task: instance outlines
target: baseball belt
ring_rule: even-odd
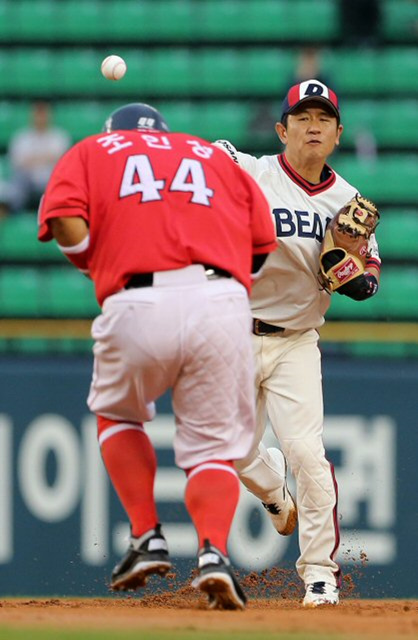
[[[125,285],[124,289],[138,288],[145,287],[149,287],[153,286],[154,276],[154,272],[150,272],[146,273],[141,273],[133,274],[129,279]],[[210,265],[203,265],[205,269],[206,275],[208,279],[219,277],[232,277],[230,273],[220,268]]]
[[[272,336],[280,334],[284,332],[285,328],[269,324],[259,319],[253,318],[253,325],[252,329],[254,334],[258,336]]]

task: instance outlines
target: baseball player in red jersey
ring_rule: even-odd
[[[67,258],[92,278],[102,312],[92,325],[95,364],[87,405],[97,416],[99,444],[106,468],[131,524],[130,548],[112,573],[111,586],[115,591],[143,587],[150,573],[164,574],[172,567],[154,501],[155,452],[142,424],[155,416],[155,400],[171,387],[176,426],[174,445],[176,463],[187,473],[185,503],[198,535],[198,574],[192,585],[209,595],[209,608],[243,609],[246,598],[230,566],[226,543],[239,496],[239,483],[233,462],[247,455],[254,439],[253,360],[251,345],[251,317],[248,299],[252,273],[257,272],[277,243],[268,204],[256,183],[218,148],[192,135],[170,132],[159,111],[140,103],[121,107],[108,118],[104,133],[88,137],[71,148],[56,165],[41,205],[39,239],[46,242],[54,237]]]
[[[255,282],[251,296],[253,320],[253,342],[256,365],[257,437],[249,455],[237,464],[242,483],[262,501],[279,533],[286,535],[293,533],[298,517],[300,555],[296,567],[306,589],[303,605],[310,607],[339,603],[340,572],[335,557],[339,543],[337,508],[337,487],[332,466],[326,458],[322,439],[323,415],[321,360],[318,344],[318,332],[331,301],[330,296],[318,282],[319,256],[327,224],[358,191],[328,166],[325,162],[338,143],[342,132],[337,95],[318,80],[312,79],[293,86],[284,100],[280,122],[276,124],[276,131],[286,150],[282,154],[258,158],[239,152],[227,141],[215,142],[257,181],[269,201],[280,243],[279,249],[269,255],[260,278]],[[347,295],[362,301],[375,294],[378,288],[380,260],[374,233],[369,240],[366,273],[353,280]],[[262,442],[268,415],[282,451],[274,447],[267,449]],[[283,452],[296,479],[297,509],[286,485],[286,464]]]

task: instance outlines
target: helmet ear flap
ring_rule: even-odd
[[[144,103],[132,103],[121,107],[110,114],[104,123],[103,130],[108,133],[117,130],[137,130],[148,129],[169,132],[168,126],[160,112],[153,107]]]

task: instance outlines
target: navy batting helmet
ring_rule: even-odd
[[[106,119],[103,131],[110,132],[116,130],[130,130],[151,129],[168,132],[169,129],[161,114],[153,107],[144,103],[133,103],[121,107],[110,114],[110,116]]]

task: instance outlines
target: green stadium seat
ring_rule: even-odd
[[[14,352],[22,353],[39,354],[51,353],[51,341],[47,338],[39,338],[19,337],[11,340],[11,345],[8,347]]]
[[[46,97],[54,94],[62,81],[62,78],[57,77],[54,71],[54,56],[48,48],[37,48],[9,50],[4,54],[8,68],[8,78],[6,86],[10,93],[18,95],[28,99],[28,97],[41,95]],[[3,82],[3,78],[0,79],[0,88],[4,93]]]
[[[412,93],[416,96],[418,88],[418,57],[416,48],[384,48],[384,53],[382,57],[381,82],[378,89],[386,96],[389,84],[390,90],[393,94],[405,92]]]
[[[45,338],[38,338],[20,337],[18,338],[0,338],[0,353],[41,354],[55,355],[56,354],[76,354],[92,355],[92,351],[93,341],[88,339],[58,338],[59,339]]]
[[[296,2],[289,0],[287,1],[286,12],[287,18],[285,30],[289,39],[296,39],[312,41],[326,41],[338,35],[339,28],[338,19],[339,21],[337,3],[329,0],[317,0],[313,3],[309,0],[299,0]],[[280,36],[286,37],[285,33]]]
[[[271,0],[249,0],[245,3],[238,0],[205,0],[200,3],[199,15],[200,20],[196,20],[196,29],[198,36],[206,40],[223,41],[246,40],[267,40],[271,38],[278,39],[286,32],[286,28],[291,26],[287,14],[288,3]]]
[[[157,103],[156,105],[163,113],[172,131],[181,131],[199,136],[211,142],[219,138],[229,138],[238,144],[245,139],[248,128],[248,124],[253,113],[251,105],[244,101],[237,102],[233,101],[208,101],[196,103],[190,102],[177,102]]]
[[[397,343],[387,342],[378,343],[378,342],[371,343],[367,342],[356,342],[345,345],[347,351],[350,355],[358,357],[386,357],[405,358],[418,357],[418,345],[406,341]],[[388,332],[390,332],[390,328],[388,326]]]
[[[289,70],[291,70],[294,63],[294,53],[286,50],[275,48],[252,49],[245,51],[239,61],[241,72],[240,74],[241,84],[239,88],[239,93],[255,96],[267,96],[271,95],[276,96],[287,90],[289,81]]]
[[[147,19],[144,20],[143,31],[148,33],[149,36],[163,40],[167,39],[181,42],[195,37],[195,29],[196,23],[200,22],[199,10],[197,6],[189,0],[176,0],[176,3],[171,0],[160,0],[157,2],[148,0],[146,3],[133,3],[136,9],[138,4],[144,4],[148,13]],[[135,33],[132,33],[133,38],[137,37]]]
[[[144,41],[199,41],[202,37],[206,40],[284,40],[299,38],[319,41],[335,36],[337,11],[333,0],[316,0],[315,5],[309,0],[201,0],[197,3],[187,0],[126,0],[115,2],[105,2],[101,0],[35,0],[3,0],[0,15],[10,27],[0,35],[3,40],[16,39],[31,42],[44,40],[59,42],[103,42],[109,39],[123,42],[128,39]]]
[[[100,310],[95,298],[93,282],[78,272],[74,267],[69,266],[64,268],[46,269],[42,270],[42,278],[44,293],[42,312],[44,316],[51,317],[92,317],[98,314]]]
[[[63,338],[53,340],[51,346],[54,351],[61,353],[77,353],[92,354],[93,340],[89,339]]]
[[[4,155],[0,156],[0,182],[4,180],[6,183],[10,176],[10,164],[7,155]]]
[[[3,263],[12,262],[52,262],[67,265],[67,260],[58,249],[55,242],[42,243],[37,240],[37,225],[36,212],[25,212],[18,215],[10,216],[0,222],[0,256]],[[418,217],[418,209],[389,209],[381,208],[381,220],[378,230],[378,237],[380,252],[383,259],[417,259]],[[205,130],[200,129],[196,119],[195,125],[186,130],[211,141],[215,136],[216,122],[210,130],[210,122]],[[212,113],[215,119],[225,117],[224,112],[220,112],[217,116],[215,108]],[[235,107],[230,114],[231,120],[236,116]],[[170,118],[169,122],[174,124],[175,120]],[[172,126],[174,130],[178,127]]]
[[[17,93],[16,88],[17,80],[14,76],[15,70],[15,65],[11,67],[12,63],[10,51],[6,49],[0,49],[0,88],[2,99],[8,95]]]
[[[109,35],[104,28],[104,17],[106,14],[106,7],[103,3],[96,0],[65,0],[65,1],[56,2],[56,41],[72,41],[76,42],[83,40],[89,43],[104,40]]]
[[[108,40],[120,42],[130,41],[141,42],[173,40],[181,43],[193,37],[194,32],[193,5],[189,0],[161,0],[157,1],[151,0],[126,0],[122,2],[104,2],[97,0],[72,0],[65,9],[68,20],[75,22],[69,34],[64,20],[63,22],[63,38],[67,40],[72,39],[83,42],[99,41],[104,42]],[[83,29],[77,29],[76,9],[77,5],[82,5],[84,25]]]
[[[324,57],[324,71],[329,73],[331,77],[338,79],[339,94],[361,94],[365,96],[372,96],[376,93],[380,93],[386,96],[404,94],[416,94],[418,87],[418,58],[415,48],[410,47],[402,48],[393,47],[384,49],[369,49],[326,51]]]
[[[370,301],[374,305],[382,317],[416,320],[418,316],[418,268],[414,267],[389,267],[382,273],[381,286],[377,296]]]
[[[13,18],[12,7],[11,3],[3,1],[4,2],[0,2],[0,42],[7,42],[13,40],[15,37],[15,22]]]
[[[52,0],[16,0],[12,2],[10,7],[12,14],[10,18],[15,26],[14,37],[19,40],[26,41],[52,41],[57,39],[57,27],[59,27],[59,22],[56,10],[57,3]]]
[[[120,102],[116,105],[112,105],[91,101],[86,102],[64,101],[58,101],[54,106],[54,123],[68,131],[71,136],[73,141],[77,141],[87,136],[100,132],[105,120],[114,108],[120,106]]]
[[[369,300],[358,302],[352,300],[346,296],[333,294],[331,306],[326,317],[330,319],[361,320],[416,320],[418,316],[418,267],[399,267],[389,266],[382,270],[381,282],[378,293]]]
[[[218,94],[226,96],[246,95],[263,96],[277,93],[281,78],[287,79],[292,64],[293,54],[279,49],[258,49],[254,48],[243,50],[230,48],[226,49],[203,49],[195,53],[192,57],[192,68],[191,89],[192,95],[205,95],[209,96]]]
[[[110,85],[115,84],[105,80],[100,72],[100,66],[102,59],[99,52],[92,49],[82,49],[75,51],[66,49],[55,54],[54,59],[54,69],[56,77],[61,78],[54,86],[54,93],[67,95],[78,94],[90,94],[95,91],[106,88],[106,84]]]
[[[0,41],[49,42],[103,43],[108,41],[121,42],[128,40],[144,42],[198,42],[202,39],[229,42],[246,40],[250,42],[276,41],[326,42],[338,38],[339,30],[338,3],[332,0],[219,0],[121,0],[110,2],[102,0],[3,0],[0,4]],[[415,2],[408,0],[382,0],[383,10],[382,35],[391,42],[413,42],[417,39],[414,27],[418,19],[418,9]]]
[[[250,104],[244,101],[240,102],[202,103],[201,108],[194,110],[195,117],[194,121],[193,130],[198,135],[210,141],[213,141],[220,138],[228,138],[239,144],[246,139],[249,125],[253,112]]]
[[[418,199],[418,157],[413,154],[395,154],[378,156],[376,161],[361,160],[351,155],[345,155],[339,154],[332,160],[331,164],[346,180],[354,185],[367,197],[375,201],[380,205],[385,202],[406,205],[410,204],[414,205]]]
[[[157,95],[166,94],[177,96],[188,95],[193,89],[194,83],[199,83],[200,75],[196,77],[196,73],[203,75],[205,73],[204,69],[193,64],[194,59],[198,57],[198,54],[192,54],[188,49],[182,48],[178,48],[167,51],[160,49],[156,50],[149,54],[147,66],[144,70],[142,76],[137,75],[137,91],[145,90],[149,89],[153,93]]]
[[[358,302],[337,293],[333,293],[331,299],[331,304],[326,314],[326,320],[343,320],[347,321],[358,320],[378,320],[378,318],[371,307],[372,300]]]
[[[417,38],[418,10],[418,4],[410,0],[385,0],[383,3],[383,17],[381,29],[382,34],[388,41],[405,42],[416,42]]]
[[[381,221],[377,230],[377,237],[379,244],[379,250],[383,261],[386,259],[417,260],[418,256],[418,209],[393,209],[386,211],[382,207],[381,214]]]
[[[30,117],[30,107],[28,103],[9,101],[0,101],[0,147],[5,148],[9,143],[11,137],[17,130],[25,127],[28,125]]]
[[[155,32],[155,11],[152,16],[152,5],[148,2],[138,2],[135,0],[125,0],[125,2],[108,2],[104,8],[102,20],[111,34],[112,40],[118,41],[122,41],[131,39],[139,43],[148,41]],[[169,12],[167,15],[167,22],[170,23]],[[157,6],[158,2],[153,4]]]
[[[126,60],[128,72],[121,82],[113,82],[105,79],[100,72],[101,61],[109,54],[109,50],[99,49],[80,49],[75,53],[65,48],[55,60],[57,74],[70,80],[57,87],[59,92],[72,97],[77,94],[96,99],[101,96],[117,100],[120,106],[120,100],[127,96],[130,101],[137,101],[139,95],[143,96],[151,92],[158,94],[161,90],[165,92],[164,81],[164,76],[162,81],[155,77],[161,56],[161,50],[151,51],[134,48],[130,49],[118,48],[117,53]],[[188,59],[188,52],[180,51],[176,49],[173,55],[173,67],[181,59]],[[165,53],[162,66],[163,74],[167,74],[167,62]],[[182,68],[180,79],[185,78],[188,82],[188,75]],[[83,74],[82,82],[78,82],[79,73]],[[178,89],[182,90],[180,80]]]
[[[282,48],[230,48],[214,49],[207,47],[194,50],[183,47],[173,48],[121,48],[116,52],[125,57],[128,65],[128,72],[122,81],[117,83],[107,81],[100,75],[100,62],[109,53],[108,49],[80,48],[53,49],[33,47],[28,49],[19,48],[0,51],[0,90],[4,98],[10,95],[27,98],[38,94],[46,97],[84,95],[91,98],[146,95],[186,97],[215,95],[229,97],[237,95],[266,96],[274,97],[280,95],[287,87],[295,63],[296,53]],[[407,97],[418,90],[418,57],[414,48],[351,51],[341,50],[325,52],[323,69],[338,79],[340,94],[371,96],[381,94]]]
[[[195,53],[192,60],[192,68],[191,75],[192,89],[193,96],[199,93],[209,96],[219,93],[228,96],[236,94],[243,90],[242,76],[243,68],[241,64],[241,55],[238,50],[230,49],[218,49],[214,50],[204,49]]]
[[[197,133],[199,126],[198,115],[201,111],[204,105],[196,104],[190,101],[180,100],[176,100],[167,102],[158,100],[153,102],[153,104],[163,115],[171,131],[192,133],[198,135],[202,135]]]
[[[153,104],[160,108],[174,130],[194,133],[210,140],[221,137],[231,138],[238,146],[260,144],[263,148],[270,143],[274,143],[275,137],[272,126],[267,140],[262,140],[258,132],[253,138],[248,126],[257,114],[257,101],[227,99],[223,101],[208,100],[196,102],[182,100],[180,95],[177,100],[159,102],[153,100]],[[405,99],[397,101],[355,100],[342,101],[342,120],[345,128],[342,140],[342,148],[352,148],[361,135],[371,133],[375,137],[378,148],[410,149],[418,146],[418,100]],[[120,105],[121,101],[67,100],[63,99],[53,102],[53,118],[55,123],[68,131],[74,141],[98,132],[109,113]],[[30,118],[30,103],[26,101],[2,100],[0,104],[0,147],[6,150],[11,136],[17,129],[27,126]],[[107,82],[95,70],[97,83]],[[108,83],[111,90],[116,89],[113,83]],[[257,60],[253,68],[257,70]]]
[[[37,236],[38,229],[36,212],[23,212],[18,214],[9,216],[0,222],[0,258],[1,262],[15,261],[22,262],[61,262],[67,265],[67,260],[59,250],[54,242],[42,243],[38,241]]]
[[[0,303],[1,315],[4,317],[38,317],[41,313],[44,292],[42,288],[42,282],[38,272],[35,268],[27,267],[23,268],[19,267],[0,267]]]
[[[418,100],[408,100],[391,100],[343,101],[341,106],[342,120],[345,127],[342,139],[342,146],[351,146],[355,144],[356,138],[366,131],[372,133],[379,147],[397,147],[416,148],[418,144]]]

